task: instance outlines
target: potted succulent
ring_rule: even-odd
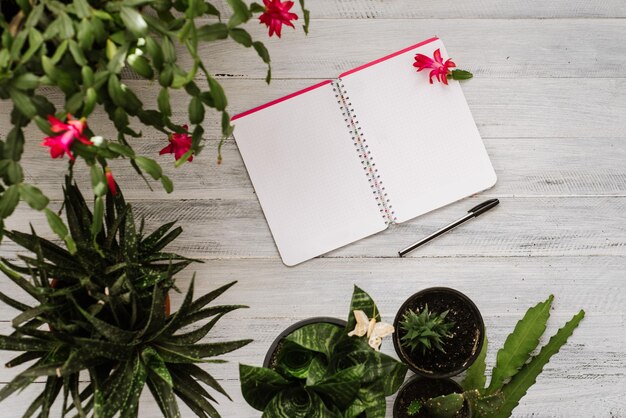
[[[47,417],[54,402],[61,396],[64,414],[100,417],[138,417],[139,396],[147,385],[165,417],[179,417],[177,398],[200,416],[218,417],[213,396],[202,384],[222,395],[228,396],[216,379],[196,363],[217,363],[213,357],[230,352],[248,344],[250,340],[210,342],[200,342],[222,316],[243,306],[209,306],[211,302],[235,284],[228,284],[195,300],[193,279],[179,309],[170,315],[168,292],[177,291],[175,275],[194,261],[164,250],[182,231],[169,222],[148,234],[135,222],[132,207],[125,202],[121,193],[108,191],[103,212],[96,206],[93,213],[78,188],[67,178],[64,203],[69,229],[66,233],[72,245],[66,249],[31,233],[5,231],[6,236],[33,254],[19,256],[20,264],[4,259],[0,262],[0,270],[36,301],[31,307],[0,292],[0,300],[20,312],[11,322],[15,330],[10,336],[0,336],[0,349],[23,352],[6,364],[11,367],[30,362],[29,366],[0,390],[0,402],[43,376],[46,383],[41,393],[27,409],[25,417],[39,412],[39,416]],[[86,387],[78,383],[85,378],[90,382]]]
[[[486,338],[478,359],[468,370],[460,386],[450,384],[450,379],[421,379],[421,388],[415,388],[415,381],[409,381],[400,391],[394,405],[394,417],[427,417],[450,418],[466,417],[483,418],[508,418],[540,374],[553,355],[557,353],[578,326],[585,314],[583,310],[579,312],[550,338],[547,344],[540,348],[537,354],[533,354],[539,346],[540,339],[545,331],[553,300],[553,295],[546,300],[529,309],[506,340],[503,347],[498,352],[495,366],[492,371],[489,385],[487,385],[486,362],[487,343]]]
[[[135,0],[119,1],[87,0],[59,1],[25,0],[3,0],[0,4],[0,103],[11,110],[11,128],[0,142],[0,221],[10,216],[20,199],[41,211],[48,201],[27,199],[34,186],[25,184],[21,161],[25,139],[24,128],[33,121],[41,131],[52,158],[59,158],[67,154],[71,165],[78,157],[91,166],[119,158],[127,159],[139,175],[158,180],[169,193],[174,187],[153,157],[138,155],[132,148],[131,139],[143,136],[136,126],[154,129],[162,134],[163,146],[161,154],[173,154],[178,165],[192,160],[202,149],[206,109],[213,109],[221,114],[222,141],[232,133],[226,95],[216,75],[210,71],[211,54],[201,48],[212,42],[229,39],[240,46],[253,49],[268,67],[267,82],[271,79],[270,55],[263,43],[255,39],[241,26],[255,17],[269,29],[269,36],[281,36],[282,25],[293,26],[299,15],[292,13],[293,1],[263,0],[263,4],[232,0],[225,2],[185,0]],[[88,125],[89,116],[100,110],[106,112],[112,128],[103,132],[93,132]],[[183,120],[172,111],[170,93],[180,91],[187,95],[186,112]],[[145,103],[137,97],[143,85],[129,80],[154,81],[156,88],[153,100]],[[42,92],[41,87],[58,89],[64,96],[59,109]],[[304,29],[308,32],[309,12],[300,0]],[[218,148],[218,162],[222,158]]]
[[[453,289],[438,287],[434,287],[419,292],[408,298],[398,311],[394,321],[394,327],[397,331],[393,337],[394,347],[401,360],[405,362],[412,371],[423,376],[441,378],[457,375],[469,367],[479,355],[485,334],[482,316],[473,302],[465,295]]]
[[[442,396],[457,393],[463,393],[462,387],[456,382],[448,378],[432,379],[415,375],[404,384],[399,391],[394,402],[393,413],[394,418],[428,418],[432,416],[432,411],[436,409],[437,414],[443,407],[435,408],[430,405],[435,402]],[[471,418],[470,403],[464,400],[462,408],[457,408],[451,416],[455,418]]]
[[[240,376],[243,396],[250,405],[263,413],[264,417],[283,418],[312,417],[347,418],[359,417],[384,418],[386,409],[385,398],[396,392],[403,381],[407,371],[406,366],[394,359],[378,351],[383,337],[394,331],[390,324],[381,323],[378,309],[369,295],[355,286],[347,323],[330,318],[319,318],[291,327],[279,337],[268,353],[264,367],[240,365]]]

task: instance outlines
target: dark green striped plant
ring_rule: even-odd
[[[19,311],[12,323],[15,330],[10,336],[0,336],[0,349],[24,352],[7,363],[10,368],[30,361],[31,365],[0,390],[0,402],[43,376],[46,383],[41,393],[27,409],[25,416],[48,417],[55,401],[61,397],[63,416],[108,418],[118,414],[122,417],[137,417],[140,394],[147,385],[165,417],[179,417],[178,399],[182,401],[200,417],[219,417],[213,397],[202,384],[228,397],[215,378],[195,363],[220,363],[215,357],[249,344],[249,340],[206,343],[199,343],[223,315],[243,306],[208,306],[235,283],[230,283],[194,300],[193,280],[178,311],[170,315],[168,291],[176,289],[174,275],[194,261],[163,250],[182,232],[180,227],[173,229],[173,223],[165,224],[150,234],[143,233],[143,220],[137,228],[132,210],[119,192],[114,197],[109,190],[104,207],[92,213],[81,193],[68,179],[66,183],[64,204],[72,245],[66,249],[39,237],[33,231],[29,234],[13,231],[5,231],[7,237],[31,252],[30,256],[20,255],[20,264],[2,259],[0,270],[34,299],[34,304],[26,304],[0,293],[3,302]],[[80,380],[88,380],[87,386],[80,386]]]
[[[553,295],[546,300],[529,309],[525,315],[517,324],[514,330],[507,338],[502,349],[498,352],[495,366],[492,371],[490,385],[486,385],[487,378],[485,374],[486,365],[485,360],[487,348],[486,339],[478,359],[468,370],[462,385],[464,392],[441,396],[421,403],[411,403],[410,407],[427,410],[432,416],[443,418],[453,418],[462,409],[465,402],[470,402],[473,418],[509,418],[519,402],[533,384],[553,355],[557,353],[578,326],[585,314],[583,310],[578,313],[551,337],[549,341],[537,354],[533,355],[546,328],[552,305]]]
[[[394,359],[371,348],[368,344],[367,337],[348,336],[348,332],[355,328],[356,322],[353,311],[361,310],[371,318],[380,319],[376,305],[367,293],[355,286],[347,326],[343,328],[328,323],[317,323],[304,326],[286,337],[275,356],[274,366],[267,368],[240,365],[240,374],[243,396],[254,409],[263,411],[263,418],[350,418],[355,417],[384,418],[386,410],[385,398],[395,393],[403,381],[408,368]]]

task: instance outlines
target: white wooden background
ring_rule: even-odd
[[[226,41],[205,47],[204,53],[229,94],[231,115],[435,35],[441,37],[458,65],[474,72],[475,78],[462,85],[500,180],[493,189],[294,268],[283,267],[234,142],[226,143],[222,166],[215,165],[218,120],[207,121],[207,149],[193,162],[175,171],[168,157],[161,157],[175,181],[176,191],[170,196],[158,189],[152,193],[125,164],[116,164],[113,170],[127,197],[145,217],[150,228],[178,217],[185,231],[172,249],[206,261],[180,276],[184,288],[194,270],[198,272],[198,295],[234,279],[240,283],[222,298],[222,302],[248,304],[252,308],[232,314],[212,333],[214,340],[254,338],[254,343],[228,356],[229,365],[209,367],[232,395],[234,403],[224,399],[219,408],[225,418],[260,417],[244,402],[239,389],[237,363],[260,364],[274,336],[291,323],[314,315],[345,316],[353,283],[371,292],[388,322],[407,296],[427,286],[451,286],[468,294],[482,311],[490,338],[489,362],[493,365],[496,349],[528,307],[554,293],[556,297],[549,333],[583,307],[588,315],[565,348],[555,357],[514,414],[518,417],[626,417],[626,79],[626,3],[622,0],[478,0],[308,0],[313,18],[309,37],[286,28],[282,40],[269,40],[275,78],[269,87],[262,81],[266,70],[253,53]],[[31,129],[25,162],[27,180],[39,184],[58,203],[65,162],[50,160],[45,149],[38,146],[40,134]],[[426,246],[405,259],[395,258],[396,250],[457,217],[480,200],[494,196],[502,200],[499,208]],[[36,384],[22,394],[0,404],[0,417],[18,417],[44,385]],[[22,205],[10,221],[12,227],[26,228],[30,221],[41,235],[51,235],[41,216]],[[156,155],[166,140],[147,130],[145,139],[136,144],[143,153]],[[155,102],[158,85],[129,80],[144,101]],[[115,136],[102,114],[90,118],[91,126],[106,136]],[[142,400],[140,417],[158,417],[158,409],[148,394]],[[0,307],[0,331],[7,333],[15,310]],[[180,94],[174,106],[176,122],[185,123],[187,103]],[[0,104],[0,132],[8,132],[8,110]],[[257,38],[266,39],[265,29],[253,21],[248,27]],[[0,253],[14,259],[16,247],[4,241]],[[8,382],[17,370],[0,370],[0,382]],[[19,293],[6,279],[0,285],[4,292],[15,295]],[[391,342],[385,343],[384,350],[392,353]],[[4,363],[11,355],[3,352],[0,357]],[[58,102],[58,92],[47,93]]]

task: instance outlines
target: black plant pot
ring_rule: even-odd
[[[343,328],[347,325],[346,321],[337,318],[327,317],[315,317],[300,321],[290,326],[286,329],[274,340],[267,353],[263,363],[263,367],[273,369],[275,365],[274,361],[279,351],[284,338],[304,326],[316,323],[328,323]]]
[[[393,335],[393,339],[395,350],[400,359],[407,364],[412,371],[422,376],[432,378],[443,378],[457,375],[465,370],[476,360],[482,348],[485,332],[483,319],[477,307],[467,296],[456,290],[443,287],[433,287],[418,292],[405,301],[397,313],[393,324],[396,331]],[[411,351],[402,345],[401,340],[405,333],[400,326],[400,321],[408,310],[420,311],[427,306],[432,313],[441,313],[450,310],[446,318],[456,323],[452,330],[453,337],[445,340],[444,348],[446,352],[444,353],[434,348],[424,354],[419,350]]]
[[[427,411],[422,411],[414,415],[408,415],[407,409],[411,403],[415,400],[423,402],[436,397],[446,395],[453,393],[462,393],[463,391],[460,385],[451,379],[432,379],[419,376],[412,376],[400,389],[394,402],[393,413],[393,418],[429,418],[430,416]],[[469,403],[465,401],[463,409],[456,414],[453,418],[471,418],[471,412]]]

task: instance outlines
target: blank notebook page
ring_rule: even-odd
[[[342,75],[342,81],[353,105],[356,116],[378,169],[397,221],[402,222],[489,188],[495,184],[496,176],[458,82],[451,80],[447,86],[435,81],[431,86],[428,80],[428,69],[418,73],[413,66],[415,53],[420,53],[432,57],[435,50],[440,47],[444,62],[448,57],[441,41],[437,39],[422,46],[360,70]]]
[[[327,84],[243,116],[234,122],[236,140],[257,195],[284,263],[291,266],[385,229],[385,221],[381,216],[340,110],[331,84]]]

